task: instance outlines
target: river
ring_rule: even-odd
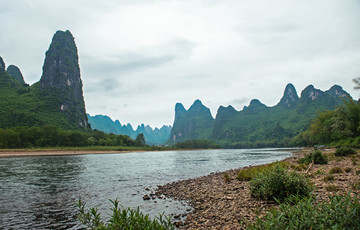
[[[159,213],[172,214],[184,213],[189,207],[184,203],[168,199],[160,199],[144,201],[142,197],[149,192],[145,188],[155,189],[157,185],[161,185],[175,181],[202,176],[212,173],[252,165],[264,164],[280,160],[291,156],[290,150],[280,149],[239,149],[237,150],[209,150],[187,151],[137,152],[130,153],[108,154],[75,155],[71,156],[48,156],[0,158],[0,228],[33,229],[79,229],[80,225],[76,219],[77,210],[74,203],[81,199],[86,202],[88,207],[98,207],[105,218],[111,207],[110,199],[118,198],[120,204],[126,207],[139,207],[140,210],[153,216]]]

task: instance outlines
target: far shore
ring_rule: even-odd
[[[18,150],[0,151],[0,158],[17,157],[39,156],[59,156],[74,155],[78,155],[99,154],[110,154],[119,153],[138,152],[143,152],[146,150],[128,150],[124,151],[106,150],[50,150],[52,149],[46,150],[38,150],[24,149],[20,149]]]
[[[175,149],[165,148],[163,149],[135,149],[115,150],[107,149],[91,150],[81,149],[77,150],[65,149],[64,150],[58,149],[6,149],[0,149],[0,158],[22,157],[41,156],[55,156],[78,155],[101,154],[115,154],[119,153],[142,152],[165,151],[193,151],[208,150],[212,149]]]

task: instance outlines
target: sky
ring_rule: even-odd
[[[84,0],[1,0],[0,13],[1,28],[0,37],[0,54],[6,65],[14,64],[20,68],[27,83],[32,84],[40,80],[45,54],[51,42],[52,37],[57,30],[70,30],[74,37],[78,49],[80,68],[87,114],[94,115],[100,114],[107,115],[123,124],[131,123],[135,127],[142,123],[155,127],[173,124],[175,103],[180,102],[188,109],[196,99],[200,99],[204,105],[208,107],[215,118],[218,107],[231,105],[237,110],[241,110],[255,98],[268,106],[274,106],[279,102],[288,83],[292,83],[300,94],[305,87],[311,84],[324,91],[336,84],[340,85],[355,98],[359,98],[360,92],[355,91],[352,79],[360,76],[360,0],[271,0],[190,0],[104,0],[100,1]]]

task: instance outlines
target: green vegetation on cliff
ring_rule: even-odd
[[[256,99],[252,100],[249,106],[245,106],[243,110],[237,111],[231,106],[226,107],[220,106],[215,119],[212,118],[209,109],[202,105],[201,102],[195,102],[187,112],[181,104],[177,104],[175,110],[175,119],[171,136],[171,142],[181,142],[186,140],[201,139],[205,139],[214,141],[223,147],[230,148],[249,148],[294,146],[300,143],[292,139],[311,125],[311,122],[317,115],[321,111],[333,109],[344,103],[342,99],[350,95],[339,86],[335,85],[330,89],[324,92],[315,88],[311,85],[305,88],[302,92],[299,98],[293,85],[288,83],[282,98],[278,104],[272,107],[268,107]],[[196,104],[201,113],[190,114],[190,111]]]
[[[0,57],[0,108],[0,128],[10,128],[20,126],[32,126],[41,127],[45,125],[53,125],[62,129],[70,129],[89,130],[85,109],[78,60],[77,49],[73,37],[69,31],[57,31],[46,54],[43,69],[43,74],[40,81],[30,86],[25,84],[20,70],[15,66],[10,65],[5,72],[5,62]]]

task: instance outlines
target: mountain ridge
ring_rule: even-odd
[[[103,115],[98,115],[92,116],[87,114],[89,122],[92,128],[108,133],[123,135],[127,135],[133,139],[136,139],[137,134],[143,133],[145,138],[146,143],[150,145],[160,145],[165,143],[170,137],[170,132],[172,127],[165,125],[160,128],[152,128],[148,125],[141,124],[134,130],[131,124],[122,125],[119,120],[113,121],[109,116]]]
[[[281,142],[285,145],[284,141],[293,137],[306,128],[319,111],[326,109],[333,109],[344,102],[340,99],[350,96],[341,86],[335,85],[325,92],[315,88],[312,84],[308,86],[301,92],[300,98],[293,84],[289,83],[285,88],[284,93],[278,104],[271,107],[265,105],[257,99],[251,100],[250,104],[239,111],[235,110],[230,104],[229,107],[219,106],[216,116],[212,123],[207,123],[207,128],[195,122],[204,123],[208,118],[205,116],[198,116],[194,119],[187,113],[182,112],[181,116],[175,113],[175,117],[170,142],[175,143],[188,140],[199,139],[206,139],[215,141],[225,147],[244,147],[244,143],[255,142],[259,142],[264,143],[264,146],[274,145]],[[179,126],[185,126],[189,129],[174,129]],[[201,104],[204,111],[208,108]],[[196,100],[193,105],[200,103]],[[179,111],[175,108],[175,112]],[[197,135],[200,133],[204,135]]]

